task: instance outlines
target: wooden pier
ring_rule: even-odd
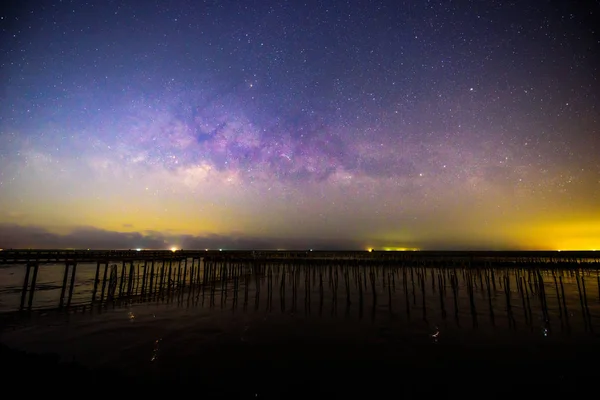
[[[390,251],[368,250],[337,251],[289,250],[133,250],[61,250],[9,249],[0,251],[0,265],[13,264],[50,264],[66,262],[129,261],[168,259],[203,258],[236,259],[315,259],[376,260],[383,261],[387,260],[441,262],[452,261],[491,262],[495,264],[508,263],[600,263],[600,251],[444,251]]]
[[[58,308],[71,306],[75,284],[75,278],[78,264],[96,264],[94,281],[90,300],[92,304],[132,297],[168,293],[176,289],[182,289],[189,285],[199,284],[206,281],[207,275],[202,280],[200,275],[201,263],[204,271],[213,279],[221,278],[218,270],[215,274],[211,270],[215,268],[212,263],[203,263],[203,259],[200,255],[206,256],[206,252],[156,251],[116,250],[0,250],[0,266],[22,265],[26,269],[21,294],[20,309],[32,309],[38,274],[40,265],[64,265],[64,270]]]
[[[467,270],[501,268],[520,268],[527,267],[549,269],[598,269],[600,265],[600,252],[591,251],[579,252],[550,252],[544,251],[514,252],[406,251],[271,251],[172,250],[14,250],[0,250],[0,267],[5,266],[23,265],[26,269],[20,299],[20,309],[32,309],[39,267],[44,264],[65,265],[58,307],[71,307],[75,283],[75,278],[78,264],[96,264],[90,302],[94,304],[137,296],[144,298],[165,294],[188,287],[203,286],[212,281],[224,281],[229,278],[234,279],[250,274],[260,275],[269,268],[290,264],[308,267],[329,267],[342,263],[346,266],[371,270],[375,267],[430,268],[459,268]]]

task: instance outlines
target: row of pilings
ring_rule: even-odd
[[[274,297],[278,300],[280,312],[300,312],[311,313],[314,306],[321,316],[327,301],[333,315],[341,308],[347,315],[353,307],[357,308],[359,318],[363,318],[368,306],[373,319],[379,310],[386,309],[388,313],[427,320],[430,310],[440,314],[443,321],[451,317],[459,326],[466,307],[473,327],[478,327],[481,318],[487,318],[493,327],[498,319],[507,320],[510,328],[517,329],[518,322],[530,327],[542,325],[545,333],[550,334],[553,317],[563,330],[570,331],[570,316],[575,316],[578,322],[582,321],[586,331],[593,331],[586,281],[597,286],[595,301],[600,303],[600,278],[596,272],[589,270],[489,269],[402,267],[349,265],[344,262],[318,267],[292,262],[207,262],[207,269],[216,275],[196,292],[188,291],[188,305],[201,302],[210,306],[230,307],[233,311],[241,304],[244,310],[251,308],[258,310],[263,305],[266,311],[274,311]],[[577,281],[578,306],[569,300],[564,281]],[[555,293],[547,294],[552,289]]]
[[[464,261],[445,264],[443,268],[424,262],[411,261],[402,263],[376,262],[369,260],[285,260],[213,257],[204,259],[171,257],[167,259],[116,262],[98,261],[88,303],[101,306],[122,301],[170,301],[187,293],[191,302],[208,300],[208,305],[227,304],[230,296],[234,307],[241,303],[246,309],[253,300],[257,309],[262,297],[266,293],[266,303],[271,310],[274,296],[279,299],[281,309],[297,313],[299,298],[304,297],[304,309],[310,311],[315,296],[318,300],[320,313],[325,302],[337,310],[339,304],[345,304],[345,310],[356,306],[361,318],[368,303],[375,309],[387,308],[390,313],[401,312],[409,318],[417,315],[426,320],[431,309],[440,311],[443,319],[453,318],[458,322],[462,310],[467,305],[473,326],[477,326],[481,318],[486,317],[493,325],[499,316],[508,320],[510,326],[517,325],[516,310],[525,325],[534,325],[536,313],[550,326],[549,321],[554,318],[567,328],[574,312],[580,315],[587,330],[594,330],[589,300],[599,302],[600,278],[596,270],[591,268],[563,268],[548,262],[527,266],[496,268],[470,265]],[[71,307],[75,288],[77,263],[66,261],[58,307]],[[38,265],[28,265],[20,305],[20,309],[32,309]],[[571,303],[565,290],[565,279],[576,282],[576,304]],[[398,301],[399,297],[404,299],[404,304]]]
[[[233,264],[229,262],[191,258],[172,257],[153,260],[97,261],[93,283],[93,288],[90,293],[89,304],[102,304],[120,300],[136,298],[143,301],[169,297],[174,293],[190,287],[205,286],[209,283],[219,281],[224,283],[230,279],[239,279],[239,276],[250,273],[260,273],[261,266],[257,263],[250,265],[239,263]],[[76,286],[77,262],[68,260],[64,264],[64,270],[58,303],[58,308],[71,307]],[[29,263],[25,265],[26,270],[22,289],[19,310],[32,310],[40,263]],[[54,265],[49,267],[58,267]]]

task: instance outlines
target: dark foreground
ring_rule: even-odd
[[[20,352],[1,345],[0,357],[3,365],[3,381],[25,389],[24,393],[38,390],[47,393],[49,388],[65,393],[154,393],[187,394],[204,398],[357,398],[386,397],[415,398],[429,395],[494,398],[528,395],[542,396],[562,394],[587,393],[595,396],[599,364],[600,346],[540,345],[534,347],[496,346],[492,347],[416,346],[408,350],[376,345],[363,346],[347,343],[298,343],[284,342],[258,346],[238,344],[205,350],[202,359],[188,359],[184,354],[178,355],[176,364],[163,363],[156,370],[139,373],[125,374],[109,369],[90,369],[74,363],[61,362],[56,355],[39,355]]]
[[[341,261],[330,263],[306,261],[267,262],[258,269],[235,260],[195,264],[201,283],[187,275],[185,267],[173,275],[162,267],[163,285],[147,284],[147,265],[129,269],[111,265],[106,293],[92,303],[97,265],[79,266],[71,305],[52,309],[52,305],[60,304],[65,274],[53,266],[40,267],[35,304],[49,309],[0,313],[0,342],[11,347],[0,347],[1,377],[6,393],[16,388],[19,397],[76,396],[81,398],[182,395],[203,399],[212,398],[340,398],[344,399],[415,398],[554,398],[558,395],[596,396],[600,364],[600,275],[596,268],[548,268],[546,263],[497,268],[477,268],[455,265],[432,267],[407,263],[378,265]],[[19,305],[24,271],[17,266],[1,270],[0,306]]]

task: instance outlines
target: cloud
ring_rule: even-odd
[[[153,249],[168,249],[174,246],[178,248],[189,249],[273,249],[329,249],[333,250],[356,249],[363,248],[359,243],[346,240],[335,240],[304,238],[266,238],[246,236],[239,234],[228,236],[215,234],[202,236],[167,234],[154,231],[136,232],[120,232],[103,230],[91,227],[77,227],[67,234],[57,234],[37,226],[24,226],[13,224],[0,224],[0,248],[6,249],[15,248],[62,249],[66,248],[87,249],[132,249],[136,248]]]

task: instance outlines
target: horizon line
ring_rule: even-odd
[[[0,251],[121,251],[144,252],[144,251],[165,252],[243,252],[256,251],[279,252],[373,252],[384,253],[403,252],[407,253],[464,252],[479,253],[483,252],[492,253],[496,253],[509,252],[514,253],[518,252],[525,253],[531,252],[542,253],[554,253],[597,252],[597,249],[501,249],[503,250],[495,249],[387,249],[383,248],[351,249],[334,249],[312,248],[280,249],[282,248],[255,248],[247,249],[241,248],[237,249],[233,248],[193,248],[189,249],[175,248],[37,248],[31,247],[29,248],[0,248]]]

